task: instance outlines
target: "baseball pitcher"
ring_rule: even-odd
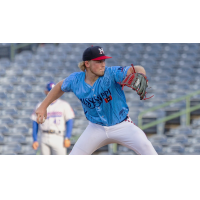
[[[132,93],[140,95],[140,100],[146,100],[146,90],[148,86],[148,82],[145,69],[140,66],[129,66],[123,67],[119,66],[109,67],[105,67],[105,60],[111,58],[105,55],[103,48],[99,46],[93,46],[86,49],[83,54],[82,61],[78,64],[82,72],[77,72],[72,74],[64,80],[60,81],[51,91],[36,111],[37,118],[37,122],[41,124],[48,118],[48,107],[53,101],[61,96],[66,92],[72,91],[81,102],[85,115],[89,122],[89,124],[86,129],[80,137],[71,151],[70,155],[90,155],[100,147],[113,143],[117,143],[129,148],[130,149],[141,155],[158,155],[143,131],[133,123],[128,115],[129,109],[127,105],[125,95],[123,90],[124,86],[130,87],[137,93]]]

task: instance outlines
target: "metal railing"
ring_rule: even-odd
[[[165,103],[154,107],[146,110],[140,113],[138,117],[138,126],[143,130],[147,129],[148,128],[152,127],[156,125],[170,120],[180,116],[186,114],[186,125],[189,125],[190,123],[190,113],[200,108],[200,104],[196,105],[197,106],[190,107],[190,101],[191,97],[196,95],[200,94],[200,90],[198,91],[196,91],[190,94]],[[181,111],[157,120],[144,125],[142,125],[142,118],[146,113],[154,111],[165,107],[170,105],[171,104],[179,102],[185,100],[186,100],[186,109],[182,110]]]

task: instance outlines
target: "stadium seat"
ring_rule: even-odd
[[[18,113],[17,109],[10,107],[6,108],[8,107],[4,108],[1,112],[1,116],[10,116],[15,117],[19,114]]]
[[[30,117],[34,111],[32,108],[22,108],[24,109],[17,112],[19,113],[18,116],[23,117]]]
[[[194,136],[194,132],[193,134],[191,127],[187,126],[182,126],[181,128],[181,126],[175,129],[171,129],[168,133],[165,134],[168,136],[174,136],[178,135],[183,134],[189,137],[192,136],[190,137]]]
[[[33,121],[29,118],[31,117],[19,117],[19,118],[15,120],[15,124],[18,125],[25,125],[30,128],[32,128],[32,125]]]
[[[42,100],[47,96],[43,93],[45,92],[32,92],[34,93],[27,94],[28,98],[31,99],[35,99]]]
[[[25,100],[27,97],[26,93],[22,92],[14,91],[16,92],[13,92],[7,95],[8,98],[12,100],[16,99],[17,100]]]
[[[150,142],[164,146],[168,146],[169,144],[168,138],[164,135],[154,135],[150,137],[149,138]]]
[[[196,144],[195,144],[191,147],[187,149],[186,154],[189,155],[200,155],[200,143]]]
[[[172,144],[167,148],[166,149],[165,155],[166,153],[170,155],[171,154],[177,155],[182,154],[186,153],[185,152],[185,149],[183,145],[178,143],[174,144]]]
[[[16,135],[11,135],[6,137],[6,143],[25,143],[26,141],[26,137],[24,135],[20,134],[14,134]]]
[[[0,80],[2,84],[9,84],[16,85],[20,83],[19,77],[13,76],[7,76],[5,77]]]
[[[0,125],[0,133],[4,135],[11,133],[10,132],[10,128],[9,127],[4,125]]]
[[[37,78],[34,76],[25,76],[21,78],[21,83],[23,84],[27,83],[26,84],[28,83],[29,84],[37,84],[38,82]]]
[[[32,130],[27,127],[28,126],[22,125],[17,125],[12,129],[12,133],[10,133],[14,135],[17,134],[22,134],[26,136],[27,136],[32,134]]]
[[[5,143],[4,137],[0,132],[0,145],[1,145]]]
[[[27,62],[23,59],[24,60],[17,60],[12,64],[12,68],[19,68],[23,69],[27,68],[27,64],[28,66]]]
[[[11,65],[11,63],[9,59],[7,58],[0,58],[0,66],[1,70],[3,68],[9,68]]]
[[[5,85],[0,85],[0,90],[1,92],[10,93],[14,90],[14,86],[9,84],[3,84]],[[3,97],[2,98],[3,100]]]
[[[4,77],[6,74],[6,70],[0,67],[0,77]]]
[[[56,48],[54,44],[46,44],[43,46],[39,46],[37,50],[38,54],[40,52],[47,52],[49,54],[53,54]]]
[[[5,125],[11,127],[15,126],[14,125],[14,121],[13,118],[12,118],[8,116],[4,116],[0,118],[0,124],[1,126]]]
[[[18,143],[7,143],[7,144],[3,146],[3,149],[2,154],[8,154],[8,152],[10,152],[19,153],[21,150],[21,145]]]
[[[30,61],[32,59],[33,53],[31,51],[25,50],[24,52],[23,50],[20,54],[23,58],[24,59],[27,61]]]
[[[50,57],[49,53],[44,50],[40,51],[38,51],[37,54],[41,59],[41,61],[49,61]],[[33,59],[36,61],[34,57]]]
[[[15,91],[26,93],[28,93],[32,92],[32,90],[34,86],[33,86],[30,84],[21,84],[15,87]]]
[[[19,77],[23,75],[23,70],[20,68],[13,68],[9,70],[7,70],[6,74],[9,76],[19,76]]]
[[[200,128],[200,119],[194,119],[191,126],[193,127],[191,128]]]
[[[33,60],[32,62],[28,63],[28,67],[27,68],[31,70],[35,70],[35,72],[38,68],[38,70],[41,69],[45,69],[46,65],[45,59],[44,61],[42,59],[40,60]],[[44,59],[46,58],[43,58]]]
[[[180,135],[177,135],[174,137],[170,139],[171,144],[173,144],[178,143],[183,145],[184,146],[190,146],[191,144],[191,143],[186,135],[182,134],[178,134]]]

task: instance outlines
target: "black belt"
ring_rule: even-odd
[[[63,133],[61,131],[57,131],[57,132],[54,130],[44,130],[41,132],[45,133],[54,134],[58,134]]]

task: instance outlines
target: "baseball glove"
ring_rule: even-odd
[[[146,92],[147,94],[146,90],[148,86],[148,80],[146,76],[144,74],[140,73],[136,73],[135,69],[133,65],[130,65],[133,67],[134,73],[131,74],[126,77],[120,84],[122,85],[122,89],[123,89],[125,85],[126,86],[131,88],[136,91],[139,96],[140,96],[140,100],[144,100],[154,97],[152,96],[148,98],[146,98]]]

